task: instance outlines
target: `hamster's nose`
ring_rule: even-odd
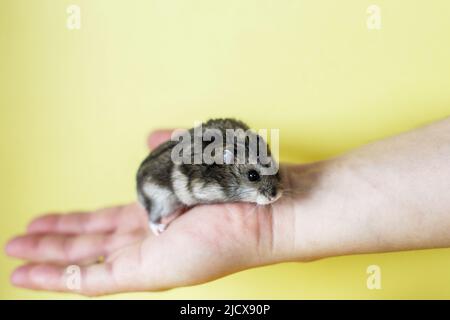
[[[272,188],[271,193],[270,192],[271,197],[276,197],[277,193],[277,189],[276,188]]]

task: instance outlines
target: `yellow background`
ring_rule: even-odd
[[[122,1],[100,0],[0,0],[0,215],[0,243],[23,231],[28,221],[40,213],[95,208],[134,200],[134,174],[139,163],[146,154],[145,139],[148,132],[159,127],[190,127],[197,121],[219,116],[233,116],[246,121],[255,128],[280,128],[281,159],[293,161],[311,161],[329,157],[374,140],[410,129],[450,114],[450,2],[446,0],[413,1],[409,0],[374,1],[382,9],[382,30],[368,30],[366,9],[373,2],[362,0],[282,0],[194,0]],[[311,263],[290,263],[249,270],[203,285],[164,292],[115,295],[121,298],[450,298],[450,249],[333,258]],[[74,298],[78,296],[16,289],[9,284],[9,274],[19,262],[0,254],[0,298]],[[380,265],[382,273],[382,290],[366,289],[366,267],[372,264]],[[66,8],[70,3],[81,6],[81,30],[68,30]]]

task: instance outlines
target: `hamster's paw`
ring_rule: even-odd
[[[157,223],[149,222],[149,226],[152,232],[157,236],[160,234],[166,229],[167,225],[168,224]]]

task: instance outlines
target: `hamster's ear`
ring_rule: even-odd
[[[234,162],[234,152],[228,149],[224,149],[223,154],[223,160],[224,164],[233,164]]]

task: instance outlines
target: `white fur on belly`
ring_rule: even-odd
[[[145,182],[142,189],[144,194],[152,201],[151,209],[152,213],[157,214],[163,216],[170,214],[174,209],[177,205],[177,200],[175,196],[172,191],[168,189],[149,181]]]
[[[200,181],[194,181],[192,184],[192,189],[194,194],[197,199],[207,202],[225,200],[225,194],[222,187],[219,184],[215,183],[210,183],[206,184]]]
[[[179,167],[177,164],[173,169],[171,177],[172,179],[174,192],[181,202],[188,206],[191,206],[197,203],[198,201],[192,194],[189,190],[188,187],[188,178],[183,174],[179,171]]]

